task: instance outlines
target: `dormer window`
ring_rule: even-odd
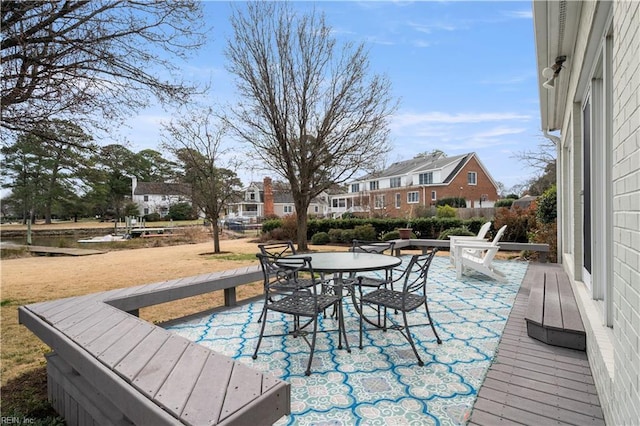
[[[352,193],[356,193],[360,191],[359,186],[359,185],[357,182],[356,184],[352,184],[351,187],[351,191]]]
[[[369,190],[375,190],[379,189],[379,182],[377,181],[370,181],[369,184]]]
[[[401,186],[401,177],[392,177],[394,178],[390,178],[390,187],[393,188],[397,188]]]
[[[423,173],[419,174],[419,183],[420,185],[433,184],[433,173],[431,172],[426,172],[428,173]]]

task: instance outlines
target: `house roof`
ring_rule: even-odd
[[[475,153],[471,153],[448,157],[441,153],[437,154],[414,157],[414,158],[394,163],[386,169],[380,172],[374,173],[364,176],[357,180],[366,180],[408,175],[414,173],[426,172],[432,170],[442,169],[448,166],[456,164],[454,170],[444,179],[443,183],[448,183]]]
[[[191,196],[191,189],[190,185],[177,183],[155,182],[138,182],[133,195],[174,195]]]

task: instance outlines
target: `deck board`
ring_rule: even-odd
[[[156,400],[164,407],[176,413],[180,416],[197,380],[201,373],[210,352],[200,345],[191,343],[187,347],[173,370],[169,375],[159,390],[156,396]]]
[[[239,410],[257,397],[262,393],[262,375],[256,370],[250,368],[240,363],[235,363],[230,379],[225,400],[222,407],[221,420],[225,419]]]
[[[148,361],[134,378],[131,383],[147,395],[153,399],[181,357],[188,345],[188,341],[175,335],[171,335]]]
[[[182,417],[192,425],[205,425],[218,424],[226,391],[226,385],[230,379],[234,363],[230,358],[224,358],[220,355],[215,353],[210,353],[203,369],[193,389],[192,393],[183,410]],[[212,383],[220,383],[220,386],[211,386]]]
[[[147,364],[153,356],[164,344],[170,336],[161,329],[155,329],[150,333],[141,341],[121,360],[116,367],[119,372],[131,382]]]
[[[139,322],[136,326],[129,331],[126,335],[122,335],[111,344],[103,349],[101,348],[97,344],[95,349],[90,346],[87,348],[92,350],[92,354],[97,355],[98,359],[110,368],[114,368],[118,363],[146,337],[156,328],[152,325],[144,322]]]

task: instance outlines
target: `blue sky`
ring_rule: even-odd
[[[514,156],[524,150],[534,150],[543,140],[540,124],[531,2],[527,1],[384,1],[315,2],[292,2],[295,9],[306,10],[313,7],[323,12],[339,43],[348,41],[363,42],[368,46],[372,72],[387,74],[392,83],[393,95],[399,98],[399,107],[391,122],[390,141],[394,148],[387,160],[387,164],[411,158],[419,153],[440,149],[450,156],[475,151],[492,176],[507,188],[523,183],[536,173]],[[183,69],[186,78],[211,80],[212,84],[210,97],[217,102],[225,102],[234,98],[233,78],[225,72],[223,50],[231,30],[228,20],[231,10],[228,2],[209,1],[204,3],[206,17],[213,29],[207,47],[193,58]],[[134,151],[147,148],[158,149],[159,121],[170,119],[170,114],[153,107],[128,121],[130,128],[123,132]],[[245,185],[250,180],[261,180],[265,172],[248,167],[238,172]],[[238,151],[249,147],[237,146]]]

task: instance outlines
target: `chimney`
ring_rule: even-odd
[[[266,176],[263,180],[264,193],[263,197],[264,207],[264,216],[266,217],[275,215],[273,192],[272,179]]]

